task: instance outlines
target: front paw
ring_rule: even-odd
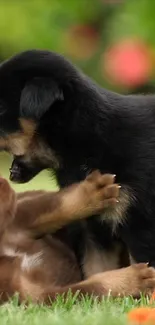
[[[87,196],[88,201],[88,205],[92,207],[92,211],[94,208],[94,213],[99,213],[103,212],[104,208],[110,207],[114,207],[119,201],[119,191],[120,187],[119,185],[114,183],[115,181],[115,175],[107,174],[103,174],[103,175],[98,171],[94,171],[88,176],[84,182],[84,184]]]

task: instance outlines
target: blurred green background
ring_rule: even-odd
[[[87,74],[103,86],[123,93],[154,92],[155,82],[155,21],[154,17],[155,9],[155,0],[45,0],[30,0],[26,1],[22,0],[0,0],[0,62],[20,51],[32,48],[47,49],[62,53],[67,57]],[[47,172],[43,172],[31,182],[27,184],[14,187],[18,190],[24,190],[28,188],[51,188],[51,182]],[[11,159],[8,155],[1,153],[0,157],[1,161],[1,173],[8,177]]]

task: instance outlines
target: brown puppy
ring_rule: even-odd
[[[21,302],[30,296],[33,302],[41,302],[50,303],[51,300],[55,299],[57,294],[65,293],[65,296],[70,288],[73,293],[79,291],[79,297],[86,294],[90,295],[94,294],[100,298],[104,295],[108,295],[110,290],[113,297],[127,295],[139,296],[140,292],[148,293],[155,287],[155,271],[144,264],[140,264],[117,270],[97,274],[81,282],[80,271],[74,255],[65,244],[55,238],[51,238],[47,233],[54,232],[69,223],[81,218],[86,218],[94,214],[99,213],[108,207],[116,205],[118,201],[119,191],[119,186],[114,183],[114,177],[111,175],[102,175],[98,172],[93,172],[83,181],[58,192],[48,192],[40,191],[23,193],[16,195],[14,191],[5,179],[0,178],[0,290],[1,302],[4,302],[17,291]]]

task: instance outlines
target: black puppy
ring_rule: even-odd
[[[32,50],[20,54],[3,63],[0,68],[0,148],[12,153],[14,157],[11,173],[11,179],[20,182],[28,181],[44,168],[51,168],[55,170],[58,183],[62,187],[81,180],[92,170],[98,169],[103,173],[116,173],[116,181],[121,184],[119,203],[115,209],[107,209],[103,215],[86,221],[80,221],[72,226],[66,228],[66,235],[65,240],[75,251],[85,277],[104,270],[119,267],[119,263],[113,251],[116,247],[115,241],[123,241],[127,246],[131,256],[137,262],[148,262],[153,266],[155,266],[155,166],[155,96],[124,96],[102,89],[91,80],[80,72],[69,62],[61,56],[47,51],[40,51]]]

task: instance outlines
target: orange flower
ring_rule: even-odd
[[[150,302],[151,303],[155,301],[155,291],[154,291],[151,297]]]
[[[153,321],[153,317],[155,321],[155,309],[153,309],[149,307],[140,307],[142,308],[138,308],[131,310],[128,314],[128,320],[133,323],[136,324],[144,324],[148,323],[148,321]],[[151,314],[152,316],[152,320],[151,319]],[[154,323],[155,325],[155,322]]]
[[[155,309],[153,308],[149,315],[147,323],[150,325],[155,325]]]

